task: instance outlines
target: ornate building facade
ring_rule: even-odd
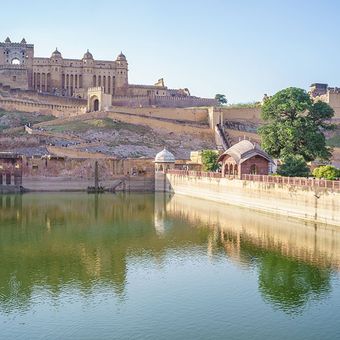
[[[141,97],[145,96],[164,97],[187,97],[191,95],[187,89],[170,90],[164,84],[163,78],[154,85],[133,85],[128,83],[128,63],[124,54],[121,52],[115,60],[95,60],[92,55],[88,50],[81,59],[71,59],[63,58],[61,52],[56,49],[49,58],[34,57],[34,44],[28,44],[24,38],[20,43],[12,42],[8,37],[5,41],[0,43],[0,83],[9,87],[25,90],[35,90],[39,92],[86,99],[87,95],[87,89],[95,87],[103,87],[104,93],[119,97]]]

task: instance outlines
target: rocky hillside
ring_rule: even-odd
[[[208,148],[215,148],[214,135],[208,126],[170,122],[159,119],[140,117],[132,117],[128,115],[103,113],[80,116],[67,119],[53,119],[53,117],[27,113],[4,113],[1,117],[2,127],[0,137],[0,151],[6,151],[10,150],[22,153],[27,155],[44,154],[48,152],[46,147],[55,146],[69,150],[91,153],[99,153],[115,157],[154,157],[165,145],[174,153],[177,158],[189,158],[190,151]],[[32,135],[25,132],[23,127],[27,123],[31,123]]]

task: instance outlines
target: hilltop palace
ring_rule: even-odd
[[[134,85],[128,83],[128,63],[124,54],[120,53],[115,60],[95,60],[88,50],[81,59],[65,59],[57,48],[49,58],[34,57],[34,44],[28,44],[25,39],[18,43],[14,43],[8,38],[0,44],[0,83],[11,88],[42,93],[46,93],[58,96],[87,99],[89,89],[101,88],[104,95],[109,95],[110,100],[118,105],[142,105],[175,106],[183,107],[188,106],[203,106],[216,104],[215,100],[190,96],[189,89],[169,89],[164,84],[164,80],[160,79],[155,85]]]

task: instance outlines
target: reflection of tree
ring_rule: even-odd
[[[250,238],[245,232],[237,235],[229,232],[222,233],[223,240],[221,244],[230,256],[242,264],[255,265],[259,268],[259,289],[264,298],[277,308],[281,309],[287,313],[297,313],[301,312],[303,308],[311,299],[315,300],[323,297],[330,292],[330,281],[331,269],[324,268],[283,255],[276,249],[269,246],[270,242],[259,242]],[[268,248],[264,248],[258,244],[266,244]]]
[[[307,304],[310,299],[318,299],[330,292],[330,270],[326,269],[322,269],[315,266],[276,254],[272,252],[268,252],[259,257],[259,289],[266,300],[288,313],[298,313]]]

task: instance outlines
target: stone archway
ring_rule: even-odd
[[[20,65],[21,64],[20,60],[16,57],[15,57],[11,60],[11,64],[14,65]]]
[[[95,99],[93,103],[93,111],[98,111],[99,109],[99,100],[97,99]]]
[[[100,101],[98,97],[96,96],[92,96],[90,99],[90,111],[99,111],[100,109]]]

